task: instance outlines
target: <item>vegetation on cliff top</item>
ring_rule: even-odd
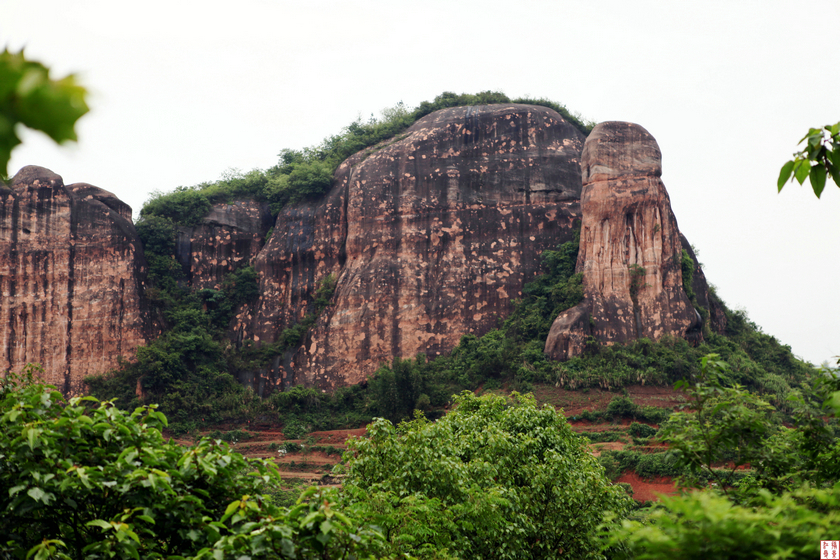
[[[343,129],[339,134],[328,137],[321,144],[299,150],[285,149],[280,152],[278,164],[265,171],[255,169],[246,173],[231,172],[218,180],[189,187],[180,187],[169,193],[154,192],[139,213],[141,220],[154,216],[167,218],[180,225],[197,225],[215,203],[229,201],[239,198],[249,198],[269,202],[275,214],[286,205],[316,199],[326,193],[330,188],[334,172],[341,162],[357,152],[398,135],[424,116],[441,109],[458,106],[518,103],[546,106],[556,111],[585,136],[595,125],[568,111],[564,105],[542,98],[523,98],[511,99],[500,92],[486,91],[475,94],[456,94],[446,91],[430,102],[425,100],[412,110],[400,103],[383,111],[380,120],[372,116],[367,122],[355,121]]]

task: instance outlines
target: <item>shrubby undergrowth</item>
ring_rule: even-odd
[[[287,148],[280,152],[278,164],[264,171],[255,169],[246,173],[231,171],[216,181],[202,183],[191,187],[180,187],[169,193],[155,192],[140,211],[140,221],[155,216],[169,219],[178,224],[188,226],[198,224],[215,202],[231,202],[238,197],[270,202],[273,213],[278,213],[285,205],[319,198],[329,190],[335,170],[341,162],[357,152],[381,143],[402,133],[419,119],[435,111],[451,107],[508,103],[522,103],[550,107],[586,136],[594,125],[569,111],[564,105],[542,98],[522,98],[512,99],[500,92],[485,91],[475,94],[455,94],[447,91],[430,101],[424,101],[411,110],[401,102],[392,108],[385,109],[379,119],[372,117],[366,122],[358,119],[343,129],[339,134],[328,137],[319,145],[296,150]]]
[[[35,384],[30,373],[22,378],[12,374],[0,380],[0,558],[87,560],[102,558],[161,559],[270,557],[275,558],[339,558],[384,556],[384,539],[376,528],[355,522],[336,505],[336,491],[307,490],[291,507],[282,507],[271,498],[278,495],[281,482],[276,467],[268,461],[246,459],[218,440],[206,438],[187,448],[165,440],[159,431],[167,425],[167,418],[153,407],[141,407],[129,413],[90,397],[77,397],[66,401],[54,387]]]

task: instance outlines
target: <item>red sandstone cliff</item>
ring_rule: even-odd
[[[332,302],[309,333],[304,346],[277,359],[262,371],[248,372],[240,379],[262,394],[296,384],[316,385],[328,389],[362,381],[384,362],[421,353],[431,357],[450,351],[465,332],[482,335],[509,313],[524,284],[538,274],[541,252],[571,239],[574,220],[583,218],[578,270],[584,274],[585,302],[557,317],[546,343],[546,354],[561,360],[580,353],[587,335],[606,343],[671,335],[700,340],[700,318],[683,290],[680,261],[683,248],[694,258],[690,245],[680,234],[662,181],[659,147],[642,127],[626,123],[602,123],[586,139],[553,110],[535,106],[507,104],[446,109],[426,116],[396,138],[352,156],[337,169],[332,190],[320,201],[285,208],[276,219],[272,238],[263,245],[271,217],[266,206],[249,200],[215,205],[199,226],[180,230],[176,253],[194,289],[217,288],[226,274],[251,261],[260,275],[260,297],[253,305],[239,310],[229,332],[234,341],[272,342],[311,311],[317,282],[332,273],[338,282]],[[142,292],[146,264],[131,219],[131,209],[108,192],[86,184],[64,186],[60,177],[43,168],[27,167],[16,176],[10,188],[0,187],[0,370],[18,369],[30,361],[44,364],[48,380],[67,393],[77,392],[85,375],[102,373],[116,365],[117,356],[129,356],[150,336]],[[725,315],[697,266],[693,282],[697,305],[709,311],[710,327],[719,332],[725,327]]]
[[[101,373],[116,366],[118,356],[130,357],[138,345],[145,343],[144,308],[141,296],[145,267],[141,246],[130,219],[131,209],[108,192],[86,184],[64,185],[61,177],[43,168],[31,166],[22,169],[13,179],[10,188],[0,186],[0,362],[0,371],[19,370],[29,361],[44,365],[46,381],[55,385],[67,395],[80,392],[83,376]]]
[[[546,353],[559,360],[581,353],[584,338],[590,334],[603,343],[625,342],[644,337],[656,340],[667,334],[692,339],[700,338],[700,317],[683,289],[681,267],[682,242],[667,192],[661,180],[661,155],[656,140],[643,128],[632,123],[608,122],[597,125],[587,139],[581,157],[583,187],[581,199],[582,221],[581,241],[577,269],[583,276],[585,300],[582,304],[561,314],[554,323],[546,343]]]
[[[570,239],[580,191],[579,157],[584,137],[553,110],[542,107],[511,104],[445,109],[425,117],[393,141],[352,156],[339,167],[332,190],[323,201],[287,208],[278,216],[273,236],[254,262],[261,279],[261,297],[252,311],[245,311],[237,318],[236,338],[272,342],[283,329],[303,317],[316,282],[332,272],[337,278],[336,295],[297,355],[275,363],[271,371],[262,372],[269,386],[293,383],[315,384],[327,388],[360,382],[393,356],[436,355],[453,349],[463,333],[483,334],[509,313],[524,284],[539,272],[540,253]]]
[[[229,204],[225,203],[214,204],[211,210],[198,226],[179,229],[176,245],[176,257],[184,268],[188,280],[194,289],[212,288],[219,289],[225,275],[250,262],[259,252],[264,244],[265,237],[271,226],[272,218],[268,203],[256,202],[252,200],[236,200]]]

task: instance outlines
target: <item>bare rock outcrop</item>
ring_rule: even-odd
[[[76,394],[81,390],[84,376],[104,372],[116,366],[119,355],[129,357],[146,339],[147,321],[141,286],[147,271],[141,245],[131,221],[131,209],[107,191],[85,184],[64,185],[61,177],[45,168],[27,166],[13,178],[10,187],[0,187],[0,363],[0,371],[19,370],[28,362],[39,362],[45,369],[45,381],[55,385],[66,394]]]
[[[583,187],[581,196],[582,228],[577,270],[583,274],[585,300],[583,304],[589,315],[586,321],[579,317],[572,322],[570,315],[580,316],[580,308],[568,310],[557,318],[546,344],[546,352],[559,360],[569,357],[556,349],[563,347],[556,339],[580,337],[581,324],[590,325],[594,337],[604,343],[621,343],[644,337],[656,340],[667,334],[692,339],[700,338],[700,317],[683,290],[681,267],[682,245],[680,235],[661,176],[661,154],[655,139],[641,126],[622,122],[607,122],[597,125],[587,139],[581,157]]]
[[[272,217],[268,203],[248,200],[237,200],[231,203],[218,203],[213,205],[208,215],[203,218],[200,225],[193,227],[184,227],[179,230],[176,242],[176,257],[184,269],[188,280],[194,289],[201,289],[205,288],[218,289],[227,274],[251,261],[259,252],[263,246],[266,235],[272,224]]]
[[[421,352],[431,357],[452,350],[464,333],[484,334],[513,309],[511,300],[520,296],[522,286],[539,272],[540,253],[572,238],[573,220],[579,215],[580,175],[579,159],[584,137],[551,108],[507,104],[447,109],[428,115],[391,141],[354,155],[338,167],[332,191],[320,202],[287,208],[278,216],[273,236],[254,261],[261,278],[261,297],[252,311],[243,311],[236,321],[235,338],[270,342],[307,312],[317,282],[331,273],[338,279],[333,304],[323,313],[298,355],[278,359],[261,385],[311,384],[327,388],[361,382],[380,365],[396,356],[411,357]]]

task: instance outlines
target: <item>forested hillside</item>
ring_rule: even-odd
[[[503,102],[497,94],[486,93],[475,96],[443,95],[411,112],[398,106],[381,121],[354,123],[316,148],[282,152],[280,164],[267,172],[255,171],[153,197],[141,211],[137,226],[149,267],[147,294],[165,331],[111,375],[87,379],[93,395],[114,399],[129,410],[141,401],[159,403],[176,431],[191,431],[203,425],[260,418],[291,425],[305,425],[314,430],[356,426],[380,415],[395,420],[410,417],[415,407],[435,415],[461,390],[504,388],[527,391],[540,384],[578,390],[594,387],[616,391],[633,384],[669,385],[696,374],[700,356],[716,352],[731,365],[730,379],[761,393],[784,410],[791,391],[810,379],[812,368],[793,357],[791,350],[753,324],[744,313],[725,309],[725,331],[716,333],[707,324],[701,345],[670,335],[654,341],[645,338],[622,345],[604,345],[591,338],[584,353],[565,362],[550,361],[542,351],[553,319],[583,299],[582,275],[574,272],[578,256],[578,237],[542,252],[539,275],[525,285],[509,316],[497,318],[497,326],[479,336],[466,332],[452,351],[438,357],[402,356],[384,365],[367,382],[326,393],[307,385],[274,392],[262,399],[236,381],[246,372],[260,369],[277,357],[291,354],[306,341],[308,331],[331,306],[336,279],[332,273],[322,277],[308,299],[307,313],[281,332],[274,342],[232,341],[228,329],[234,314],[251,305],[259,293],[259,280],[253,267],[244,261],[216,288],[192,289],[175,255],[178,228],[198,224],[214,202],[246,198],[271,202],[274,214],[282,206],[322,196],[339,161],[352,152],[383,141],[405,129],[415,119],[438,108],[459,104]],[[695,302],[694,273],[701,266],[684,250],[679,261],[685,293]],[[326,171],[323,186],[294,182],[304,176],[314,180],[318,165]],[[275,197],[281,183],[289,196]],[[564,112],[582,131],[588,129]],[[710,313],[698,303],[700,314]],[[562,106],[540,101],[558,110]]]
[[[7,375],[2,384],[1,492],[3,553],[12,557],[219,557],[268,554],[283,557],[551,558],[650,557],[674,549],[701,556],[729,553],[749,534],[749,550],[807,552],[837,519],[837,378],[797,359],[791,350],[720,300],[706,280],[695,249],[679,233],[661,182],[656,142],[639,126],[616,122],[590,129],[558,105],[544,100],[513,100],[488,92],[474,96],[445,94],[411,112],[398,105],[379,121],[357,122],[315,148],[281,152],[279,165],[152,197],[133,226],[125,221],[123,205],[107,192],[85,184],[64,186],[60,177],[35,167],[13,180],[13,200],[40,196],[46,185],[75,208],[107,209],[104,244],[116,242],[132,265],[143,298],[136,310],[147,340],[113,370],[84,379],[90,396],[70,398],[36,383],[43,371]],[[344,333],[392,337],[374,370],[339,374],[341,362],[318,361],[317,346]],[[590,243],[607,238],[586,222],[625,218],[626,207],[636,213],[629,231],[641,260],[597,265],[614,248]],[[341,321],[355,305],[381,316],[379,329],[354,331],[355,321]],[[405,173],[392,207],[376,202],[396,163]],[[677,487],[716,488],[650,505],[652,486],[674,494]],[[451,159],[446,175],[404,166],[413,159]],[[420,288],[405,287],[406,271],[439,266]],[[300,491],[289,479],[323,476],[322,483],[339,489]],[[626,206],[598,202],[598,190],[631,193]],[[395,310],[419,306],[443,328]],[[612,278],[618,290],[599,292],[592,274]],[[403,224],[373,238],[366,230],[384,221]],[[352,278],[380,276],[392,292]],[[413,254],[417,262],[399,273],[388,272]],[[68,280],[82,286],[71,252]],[[160,430],[180,438],[180,445],[165,441]],[[65,372],[65,394],[77,385]],[[363,343],[362,354],[369,363],[376,358]],[[432,185],[418,198],[416,184]],[[224,442],[255,458],[247,461]],[[626,156],[646,151],[643,162]],[[366,258],[378,267],[358,268]]]

